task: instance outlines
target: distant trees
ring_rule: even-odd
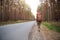
[[[41,3],[40,8],[41,14],[42,12],[42,17],[43,21],[60,21],[60,1],[58,0],[45,0],[45,2],[43,3]]]
[[[2,18],[2,0],[0,0],[0,19],[3,19]],[[0,21],[1,21],[2,20],[0,20]]]
[[[34,15],[32,15],[31,9],[25,2],[25,0],[0,0],[0,21],[4,21],[13,20],[34,20]]]

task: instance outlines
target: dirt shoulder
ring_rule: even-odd
[[[43,25],[41,23],[41,29],[46,39],[47,40],[60,40],[60,33],[56,32],[57,31],[50,30]]]
[[[10,20],[8,21],[4,21],[0,22],[0,26],[5,25],[12,24],[19,23],[28,22],[30,20]]]
[[[31,32],[29,36],[29,40],[44,40],[44,38],[41,32],[38,32],[38,28],[36,22],[34,26],[35,27],[33,27]]]

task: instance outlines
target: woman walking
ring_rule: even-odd
[[[40,12],[37,12],[37,23],[39,33],[40,31],[40,25],[42,20],[42,16]]]

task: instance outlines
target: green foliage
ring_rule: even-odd
[[[57,32],[60,32],[60,27],[58,27],[47,22],[42,23],[46,26],[44,27],[46,27],[50,30],[53,30]]]

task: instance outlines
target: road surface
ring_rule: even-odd
[[[31,30],[35,22],[36,21],[30,21],[30,22],[18,23],[14,24],[10,24],[2,26],[0,26],[0,40],[28,40],[29,33]]]

